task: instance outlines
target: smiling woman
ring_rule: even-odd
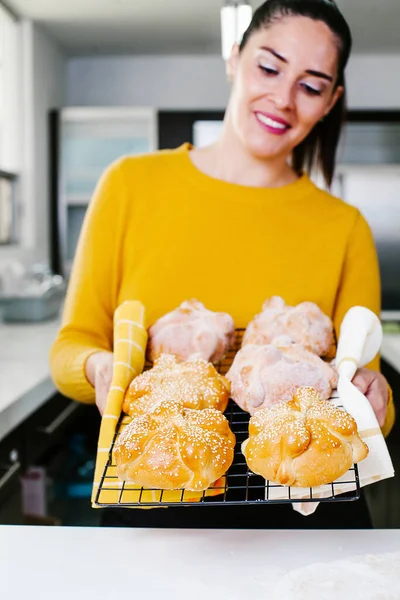
[[[245,124],[244,110],[246,105],[258,121],[270,128],[268,132],[282,136],[280,144],[259,134],[258,139],[253,139],[254,152],[261,157],[280,154],[284,160],[292,153],[292,168],[298,175],[306,167],[309,171],[314,166],[321,168],[328,186],[332,181],[336,151],[345,110],[345,90],[344,71],[350,53],[352,41],[349,27],[334,3],[315,0],[269,0],[258,9],[239,47],[235,47],[229,62],[229,72],[235,83],[230,103],[231,117],[240,134],[241,128],[250,128],[251,124]],[[268,142],[274,146],[268,148]]]
[[[370,228],[358,210],[316,187],[305,172],[314,166],[321,168],[329,185],[333,176],[336,149],[345,106],[344,72],[351,46],[350,30],[335,4],[324,0],[267,0],[256,12],[239,48],[235,45],[227,66],[233,87],[219,138],[209,146],[198,148],[185,144],[179,148],[135,157],[125,157],[113,164],[102,176],[86,214],[66,300],[62,328],[52,350],[51,363],[54,380],[64,394],[85,402],[95,402],[102,411],[111,379],[113,359],[113,314],[118,305],[127,300],[140,300],[145,307],[148,327],[187,299],[196,297],[212,311],[230,313],[237,327],[246,327],[267,298],[278,294],[292,307],[304,301],[314,302],[333,322],[338,335],[344,314],[354,305],[363,305],[380,315],[379,267]],[[234,511],[194,508],[163,511],[131,511],[122,518],[126,524],[201,527],[369,527],[370,523],[366,506],[359,501],[354,508],[326,505],[306,521],[287,507],[268,506]],[[354,381],[371,402],[386,435],[390,430],[395,416],[386,379],[379,373],[378,358],[359,373]]]

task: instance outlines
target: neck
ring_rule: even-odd
[[[252,187],[268,188],[279,187],[296,181],[298,177],[287,163],[287,156],[281,156],[268,159],[261,158],[251,155],[245,148],[229,126],[225,122],[219,139],[211,145],[204,148],[194,149],[191,154],[194,165],[208,175],[214,178],[231,183]]]

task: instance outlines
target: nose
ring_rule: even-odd
[[[281,110],[291,110],[294,106],[294,84],[289,81],[281,80],[277,85],[274,90],[273,95],[273,100],[277,108]]]

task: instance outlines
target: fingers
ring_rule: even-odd
[[[111,353],[102,356],[102,360],[98,364],[96,368],[95,379],[96,404],[101,415],[103,415],[106,407],[108,395],[112,380],[113,366],[113,356]]]
[[[102,378],[96,386],[96,404],[101,415],[103,416],[106,407],[109,388],[111,386],[107,386],[105,381]]]
[[[386,408],[387,407],[383,408],[376,414],[379,426],[382,427],[383,427],[384,424],[386,419],[386,412],[387,412]]]
[[[112,369],[113,355],[110,351],[98,351],[90,355],[87,360],[85,366],[85,373],[88,380],[95,388],[96,378],[99,372],[108,368]]]
[[[352,381],[352,382],[359,391],[364,394],[370,403],[376,415],[378,422],[381,427],[384,425],[386,417],[388,397],[388,385],[384,377],[378,372],[364,368],[360,368],[356,373]]]
[[[365,395],[370,386],[375,379],[374,372],[367,369],[362,368],[358,369],[355,375],[352,380],[353,385],[361,392]]]
[[[375,379],[370,386],[366,394],[366,396],[374,410],[376,416],[379,424],[382,427],[385,421],[387,408],[387,395],[381,384],[381,382],[377,379]]]
[[[365,395],[367,391],[368,387],[368,386],[365,381],[365,380],[360,377],[354,377],[352,381],[353,385],[363,394]]]

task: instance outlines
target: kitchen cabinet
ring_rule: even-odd
[[[21,523],[25,520],[21,512],[22,496],[20,477],[32,466],[44,466],[47,477],[47,496],[48,512],[50,516],[65,524],[66,510],[69,515],[78,510],[74,500],[78,499],[78,509],[90,517],[92,512],[90,506],[90,495],[93,473],[91,469],[83,481],[78,470],[95,456],[100,420],[96,407],[79,404],[57,393],[43,405],[0,441],[0,523]],[[83,518],[81,514],[76,514],[71,523],[77,523]],[[68,490],[74,486],[75,492],[70,496]],[[79,443],[79,452],[75,449]]]
[[[400,486],[399,482],[400,472],[400,372],[396,370],[383,359],[381,365],[382,372],[389,382],[392,388],[395,406],[397,414],[394,426],[386,441],[393,462],[395,473],[395,477],[371,485],[366,488],[366,496],[374,526],[378,528],[400,528]]]

